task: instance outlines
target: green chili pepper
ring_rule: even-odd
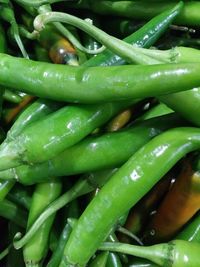
[[[28,210],[30,209],[31,205],[31,196],[30,187],[28,188],[21,185],[17,183],[8,194],[7,199],[19,205]]]
[[[175,7],[160,14],[155,17],[148,22],[140,29],[136,32],[125,38],[124,41],[131,44],[135,44],[141,47],[145,47],[148,48],[153,45],[166,30],[170,24],[179,13],[182,7],[182,5],[176,5]],[[87,61],[82,65],[86,66],[102,66],[121,65],[125,64],[125,60],[114,54],[108,50],[105,50],[105,51],[95,57],[94,57]]]
[[[9,141],[14,139],[30,124],[44,117],[60,108],[62,105],[62,103],[55,102],[44,99],[38,99],[33,103],[26,108],[18,117],[10,129],[7,134],[6,142],[10,142]]]
[[[158,66],[134,66],[94,67],[90,68],[84,67],[77,67],[51,64],[43,62],[37,62],[21,58],[17,58],[0,53],[1,72],[0,70],[0,83],[3,87],[5,85],[28,93],[61,101],[76,101],[88,103],[92,103],[100,101],[110,101],[161,95],[185,90],[199,85],[199,64],[165,64]],[[21,70],[16,76],[16,68]],[[159,86],[162,81],[162,87]],[[32,70],[34,67],[34,73]]]
[[[96,257],[91,263],[90,262],[88,266],[91,267],[106,267],[107,260],[108,258],[109,252],[105,251],[106,252],[102,252],[96,256]]]
[[[133,103],[134,102],[124,102],[112,104],[112,103],[97,105],[82,105],[66,106],[27,127],[14,140],[8,143],[2,148],[1,161],[3,168],[13,167],[25,163],[25,162],[30,163],[42,162],[51,158],[52,158],[67,148],[81,140],[99,126],[106,122],[121,110]],[[38,142],[38,136],[40,136],[40,142]],[[51,129],[49,129],[49,125],[51,125]]]
[[[0,181],[0,201],[2,201],[6,196],[12,188],[14,186],[15,182],[16,181],[9,180],[11,181]]]
[[[26,126],[35,120],[36,120],[45,116],[49,113],[55,110],[56,110],[57,107],[61,105],[60,103],[56,103],[46,100],[41,100],[41,99],[36,101],[25,110],[22,112],[9,131],[7,135],[7,137],[6,141],[14,139]],[[3,200],[5,197],[9,192],[14,185],[14,181],[3,181],[5,182],[1,182],[0,191],[0,200]],[[26,208],[30,207],[26,205],[29,205],[27,201],[27,197],[23,196],[23,198],[20,193],[21,201]],[[15,196],[15,194],[10,194],[11,198],[11,201],[16,199],[19,200],[19,195]]]
[[[18,225],[24,228],[25,228],[27,220],[27,215],[25,211],[23,210],[18,206],[14,203],[6,199],[5,199],[0,202],[0,216],[1,216],[11,221],[12,221]]]
[[[62,256],[64,249],[65,246],[71,232],[71,227],[67,222],[64,227],[62,233],[60,235],[59,241],[57,246],[51,257],[50,261],[48,262],[47,267],[55,267],[59,266]]]
[[[55,215],[48,218],[38,230],[29,242],[25,246],[23,250],[24,259],[26,266],[39,266],[39,263],[43,258],[46,254],[49,235],[54,219]],[[39,215],[46,207],[48,205],[58,197],[61,191],[62,186],[60,181],[57,179],[53,179],[51,182],[47,183],[38,184],[33,194],[31,206],[29,214],[27,227],[29,229]]]
[[[159,14],[167,9],[171,8],[179,1],[151,1],[153,2],[145,1],[99,1],[100,0],[93,1],[85,0],[75,4],[79,9],[80,7],[92,9],[92,11],[99,14],[120,16],[125,17],[137,19],[149,19],[158,14]],[[200,19],[199,21],[198,11],[200,7],[200,3],[197,1],[191,1],[187,2],[184,2],[184,6],[182,11],[175,21],[177,23],[181,25],[185,25],[198,26],[200,25]]]
[[[199,118],[200,117],[195,114],[199,114],[200,110],[198,103],[199,103],[200,97],[200,88],[192,88],[194,89],[183,92],[167,95],[159,97],[160,100],[172,109],[183,116],[185,118],[193,123],[198,126],[200,126],[200,122]],[[184,105],[180,104],[184,102]]]
[[[159,104],[155,106],[150,109],[137,119],[137,121],[144,120],[152,118],[159,116],[165,115],[174,112],[174,111],[164,104],[163,103],[159,103]]]
[[[190,121],[194,123],[198,126],[200,125],[199,116],[194,115],[198,111],[199,105],[197,105],[199,97],[199,92],[198,94],[199,89],[195,88],[195,89],[185,92],[174,94],[172,94],[160,97],[160,100],[167,104],[171,108],[175,110],[186,118]],[[162,19],[162,16],[165,17],[168,11],[168,19],[163,20],[163,23],[168,21],[169,23],[173,20],[169,20],[177,15],[181,8],[176,6],[173,14],[173,10],[167,11],[164,13],[159,15],[153,19],[137,32],[133,34],[129,37],[124,40],[127,42],[136,42],[137,45],[141,45],[147,47],[153,44],[146,44],[142,42],[142,39],[138,40],[137,41],[137,37],[141,35],[144,42],[146,40],[151,41],[152,37],[156,37],[155,33],[155,29],[158,29],[158,25],[155,24],[156,26],[154,30],[154,34],[155,35],[151,36],[153,24],[157,22],[157,20]],[[106,51],[96,57],[91,59],[84,64],[85,66],[108,65],[118,65],[123,64],[126,62],[117,56],[112,55],[110,51]],[[188,108],[187,109],[180,103],[186,103]],[[168,26],[161,23],[161,24],[164,28]],[[142,37],[143,30],[144,32],[144,37]],[[146,38],[146,36],[150,36],[150,38]],[[136,40],[133,39],[136,37]],[[171,11],[171,16],[170,14]]]
[[[196,128],[178,128],[167,131],[153,139],[134,154],[111,178],[101,190],[97,196],[90,203],[79,219],[78,223],[73,230],[69,240],[65,248],[65,255],[66,263],[77,264],[84,267],[85,265],[101,243],[107,236],[110,230],[119,217],[127,211],[143,197],[166,172],[170,170],[173,165],[182,157],[187,153],[200,147],[200,131]]]
[[[164,97],[162,98],[162,102],[163,101],[167,104],[173,109],[174,107],[175,106],[175,110],[176,110],[182,114],[187,118],[189,118],[190,121],[195,122],[195,124],[199,125],[198,118],[198,116],[196,116],[190,115],[195,113],[195,107],[190,104],[191,103],[199,103],[197,102],[198,98],[198,95],[193,92],[192,93],[188,93],[188,94],[190,97],[188,98],[183,92],[182,95],[170,95],[170,98]],[[95,64],[101,63],[101,60],[103,60],[108,57],[107,56],[107,55],[104,57],[100,57],[99,55],[99,62],[98,59],[97,61],[98,57],[93,61],[95,62],[89,61],[85,64],[93,65],[97,65]],[[189,104],[190,109],[187,109],[187,110],[183,108],[183,105],[178,105],[183,102],[179,101],[179,98],[183,98],[184,102],[186,101],[189,102],[190,106]],[[172,104],[174,100],[174,103],[177,103],[177,105]],[[177,100],[178,97],[178,102]],[[145,36],[147,36],[146,34]],[[110,62],[112,62],[111,60]],[[180,9],[180,6],[179,7]],[[119,60],[119,57],[118,58]],[[109,60],[108,61],[109,63]]]
[[[79,28],[89,34],[96,39],[110,50],[123,58],[130,63],[149,64],[149,53],[157,54],[158,52],[154,50],[150,51],[146,49],[141,49],[135,46],[131,46],[131,45],[125,42],[110,35],[93,25],[81,19],[66,13],[58,12],[47,12],[47,13],[39,15],[35,18],[34,22],[35,32],[40,31],[44,28],[47,23],[54,22],[64,22]],[[160,57],[154,58],[154,56],[151,60],[153,60],[153,64],[157,64],[161,61]],[[142,51],[142,54],[139,52]]]
[[[113,252],[109,253],[108,258],[106,265],[106,267],[122,267],[122,264],[119,257],[116,253],[111,253]]]
[[[105,169],[107,169],[121,166],[128,158],[153,137],[158,134],[167,129],[185,124],[184,122],[172,114],[170,114],[165,116],[156,118],[133,124],[133,127],[113,133],[108,133],[98,137],[89,137],[77,144],[66,150],[51,160],[36,165],[30,166],[23,165],[16,168],[10,169],[0,172],[0,177],[3,179],[15,179],[21,183],[26,184],[33,184],[35,183],[49,180],[49,177],[83,173]],[[126,149],[124,149],[124,144],[126,144]]]
[[[168,243],[159,244],[147,247],[136,246],[127,244],[117,243],[104,243],[100,246],[100,250],[107,250],[119,252],[126,253],[130,255],[137,256],[148,259],[160,266],[166,267],[170,266],[171,267],[185,267],[187,266],[194,267],[198,266],[199,262],[199,256],[198,258],[199,253],[200,245],[199,243],[191,242],[180,240],[174,240]]]
[[[156,267],[160,266],[154,263],[143,259],[137,258],[138,259],[133,259],[132,261],[130,260],[129,264],[126,265],[126,267]]]
[[[7,89],[5,89],[3,96],[4,99],[10,102],[18,104],[19,103],[22,101],[22,97],[16,93],[13,92]]]

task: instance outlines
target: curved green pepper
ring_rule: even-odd
[[[145,66],[133,66],[129,65],[123,66],[103,67],[76,67],[42,62],[38,62],[21,58],[17,58],[4,54],[0,54],[0,62],[1,66],[0,73],[0,85],[20,90],[30,94],[36,95],[40,97],[49,98],[55,100],[87,103],[104,102],[146,97],[153,96],[157,96],[176,92],[186,90],[200,85],[200,80],[199,76],[200,64],[196,63],[176,64],[169,64]],[[16,69],[21,71],[16,73]]]
[[[106,122],[124,108],[133,104],[135,100],[128,102],[110,103],[98,105],[74,105],[64,107],[53,113],[31,124],[22,131],[14,140],[7,143],[1,147],[0,158],[0,168],[5,169],[11,167],[18,166],[24,163],[32,164],[33,163],[42,162],[51,158],[57,155],[67,148],[75,144],[89,134],[99,126]]]
[[[107,134],[95,137],[89,137],[77,144],[67,149],[54,158],[43,163],[31,166],[22,165],[16,168],[6,170],[0,172],[0,177],[3,179],[15,179],[21,183],[26,184],[34,184],[34,183],[47,181],[50,177],[57,176],[55,177],[83,173],[117,167],[121,166],[128,158],[153,137],[165,130],[180,125],[186,125],[179,118],[173,115],[167,115],[165,116],[159,117],[135,124],[131,127],[114,133],[107,133]],[[126,149],[123,148],[126,143]]]
[[[73,230],[69,240],[65,248],[65,255],[64,260],[72,265],[78,264],[81,266],[85,266],[85,265],[101,243],[107,236],[110,230],[119,217],[127,211],[143,197],[165,173],[170,170],[173,165],[182,157],[189,152],[200,148],[200,130],[196,128],[178,128],[169,130],[153,139],[134,154],[111,178],[101,190],[97,196],[90,203],[79,219],[78,223]]]
[[[46,254],[49,235],[55,217],[55,213],[53,216],[49,217],[35,234],[32,238],[25,246],[23,249],[24,260],[27,266],[39,266],[39,263],[43,258]],[[42,183],[37,185],[33,195],[28,219],[27,228],[31,228],[30,227],[39,215],[46,207],[48,205],[58,197],[61,192],[62,184],[58,179],[54,179],[48,183]]]

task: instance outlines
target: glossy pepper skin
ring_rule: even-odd
[[[62,256],[63,251],[70,234],[72,230],[72,229],[68,222],[67,222],[64,227],[60,235],[60,237],[56,248],[51,257],[49,263],[48,261],[47,267],[54,267],[59,266]]]
[[[0,54],[0,62],[1,66],[0,73],[0,85],[7,86],[41,97],[48,98],[55,100],[72,102],[93,103],[102,101],[105,102],[137,98],[143,98],[151,96],[157,96],[169,93],[173,93],[195,87],[200,85],[199,70],[200,72],[200,64],[197,63],[152,65],[153,66],[131,66],[131,65],[107,67],[79,67],[67,66],[42,62],[38,62],[21,58],[17,58],[4,54]],[[21,70],[16,76],[16,68]],[[162,88],[160,85],[162,82]]]
[[[35,101],[23,110],[20,114],[17,119],[7,133],[6,142],[10,141],[14,139],[30,124],[34,122],[43,118],[44,117],[60,108],[62,105],[62,103],[44,99],[38,99]]]
[[[30,166],[23,165],[16,168],[10,169],[0,172],[1,178],[8,179],[15,179],[24,184],[33,184],[35,183],[49,180],[49,177],[56,176],[56,177],[61,176],[84,173],[88,172],[117,167],[121,166],[126,160],[142,146],[152,138],[167,129],[173,127],[185,125],[185,123],[177,117],[173,115],[168,115],[166,116],[160,117],[135,124],[131,127],[114,133],[110,133],[95,137],[87,137],[86,139],[67,149],[51,160],[36,165]],[[126,149],[124,149],[124,144],[126,144]]]
[[[51,158],[57,155],[67,148],[75,144],[111,118],[126,107],[133,104],[134,100],[130,102],[108,103],[96,105],[72,105],[66,106],[40,120],[35,122],[27,127],[12,141],[3,146],[1,152],[1,166],[5,166],[2,168],[13,167],[10,165],[16,166],[26,162],[29,164],[42,162]]]
[[[27,213],[20,207],[14,203],[6,199],[5,199],[1,201],[0,206],[0,216],[1,216],[11,221],[24,228],[25,228],[27,220]]]
[[[27,266],[37,266],[46,254],[48,247],[49,234],[55,217],[55,213],[53,216],[49,217],[35,234],[33,238],[27,243],[23,249],[24,260]],[[47,183],[42,183],[37,185],[32,197],[32,201],[29,213],[27,228],[29,228],[44,209],[60,195],[62,187],[62,182],[55,178],[51,182]]]
[[[176,6],[173,10],[166,11],[152,19],[139,30],[123,40],[129,43],[135,43],[140,46],[144,47],[148,47],[152,45],[151,41],[157,38],[156,31],[160,37],[160,35],[165,28],[169,25],[181,10],[181,6]],[[162,96],[161,95],[160,100],[174,110],[183,115],[182,116],[198,126],[200,125],[199,116],[193,115],[199,112],[199,108],[198,101],[200,97],[200,88],[194,88],[194,89],[179,93]],[[118,55],[114,55],[110,52],[106,50],[102,53],[84,63],[85,66],[94,66],[103,65],[107,66],[112,65],[120,65],[125,64],[125,60],[121,59]],[[185,105],[182,105],[183,102],[187,104],[188,109],[185,109]],[[146,38],[147,35],[150,38]]]
[[[158,97],[160,100],[172,109],[183,116],[183,117],[197,126],[200,126],[200,117],[196,114],[200,114],[200,107],[198,104],[200,100],[200,88],[198,87],[199,88],[194,88],[190,90],[182,92],[172,94]],[[181,104],[184,103],[184,105]]]
[[[125,38],[124,41],[131,44],[135,44],[141,47],[149,48],[149,47],[153,45],[166,30],[168,27],[179,13],[183,5],[179,5],[156,16],[148,22],[141,28],[137,31]],[[86,66],[111,66],[122,65],[126,63],[125,60],[107,50],[105,50],[100,54],[95,57],[94,57],[87,61],[82,65]]]
[[[106,238],[117,219],[141,199],[167,171],[169,171],[176,162],[187,153],[200,147],[200,130],[196,128],[177,128],[175,129],[169,130],[153,139],[139,150],[115,173],[98,194],[90,203],[79,219],[78,223],[73,230],[69,240],[65,248],[65,256],[66,264],[77,264],[84,267],[85,265],[101,243]],[[157,169],[156,166],[163,166]]]

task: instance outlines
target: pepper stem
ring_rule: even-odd
[[[139,48],[133,46],[127,43],[108,34],[97,27],[86,21],[69,14],[64,13],[60,12],[46,12],[48,13],[41,14],[36,17],[34,21],[34,26],[35,30],[40,31],[45,27],[45,24],[59,22],[63,22],[76,27],[82,30],[91,36],[111,50],[111,51],[124,58],[128,62],[140,64],[156,64],[160,63],[159,61],[151,58],[147,56],[142,53],[138,53]]]
[[[97,54],[103,52],[105,49],[105,47],[103,46],[99,48],[95,49],[88,49],[83,46],[75,36],[75,35],[70,32],[67,28],[62,25],[62,23],[58,22],[54,22],[53,24],[58,31],[68,40],[72,43],[75,48],[85,53],[90,54]],[[50,5],[42,5],[38,10],[39,14],[43,14],[47,12],[51,12],[52,10]]]
[[[168,254],[169,246],[167,243],[159,244],[151,246],[139,246],[127,244],[119,243],[120,242],[115,243],[109,242],[104,242],[99,248],[99,250],[106,250],[104,251],[110,250],[108,251],[123,253],[147,259],[159,265],[159,266],[163,266],[163,265],[168,258]]]

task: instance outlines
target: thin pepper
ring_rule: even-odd
[[[0,216],[1,216],[7,219],[12,221],[18,225],[24,228],[25,228],[27,220],[27,213],[20,207],[14,203],[6,199],[5,199],[0,202]]]
[[[64,249],[65,246],[71,232],[71,227],[68,222],[67,222],[64,227],[62,232],[61,232],[58,244],[49,261],[47,265],[47,267],[55,267],[59,266],[62,256]]]
[[[48,247],[48,243],[49,235],[55,217],[55,213],[54,216],[49,217],[43,224],[28,243],[27,243],[23,249],[24,260],[27,267],[30,266],[39,266],[40,262],[46,254]],[[37,185],[32,198],[32,201],[29,213],[28,221],[27,226],[28,230],[39,215],[46,207],[48,205],[52,202],[59,196],[61,192],[62,184],[58,179],[54,179],[48,183],[42,183]]]
[[[105,252],[102,252],[96,256],[96,257],[91,263],[90,262],[88,266],[91,267],[106,267],[106,263],[108,258],[109,252],[107,251],[103,251]]]
[[[79,219],[77,224],[73,230],[69,240],[65,248],[64,257],[66,263],[73,265],[78,264],[84,266],[97,249],[101,243],[108,235],[113,226],[119,217],[127,211],[139,201],[154,185],[165,174],[171,169],[173,165],[187,153],[193,150],[199,149],[200,145],[200,132],[198,128],[184,127],[186,128],[177,128],[165,132],[153,139],[134,154],[110,179],[95,198],[90,203]]]
[[[1,181],[0,179],[0,201],[2,201],[6,196],[12,188],[14,186],[15,182],[16,181],[9,180],[11,181]]]
[[[24,129],[14,140],[7,143],[2,147],[0,155],[1,161],[1,168],[5,168],[3,169],[20,165],[26,162],[29,164],[42,162],[51,158],[57,155],[67,148],[75,144],[111,118],[120,111],[126,107],[134,103],[134,99],[132,102],[127,102],[111,103],[96,105],[72,105],[66,106],[36,122],[33,123]],[[40,140],[38,143],[38,136],[40,136]],[[49,130],[49,125],[51,125],[51,130]]]
[[[108,261],[107,259],[106,267],[122,267],[122,264],[118,255],[115,253],[110,252],[108,256]]]
[[[57,176],[63,176],[73,174],[85,173],[87,172],[118,167],[126,161],[134,153],[142,146],[152,138],[167,129],[178,126],[185,125],[185,123],[177,117],[173,115],[166,115],[166,116],[154,118],[140,123],[135,123],[129,128],[113,133],[109,133],[95,137],[89,137],[75,145],[67,149],[53,159],[40,164],[31,166],[23,165],[16,168],[6,170],[0,172],[0,176],[2,179],[11,180],[15,179],[21,183],[29,185],[35,183],[49,180],[49,177]],[[126,144],[126,149],[124,149],[124,144]]]
[[[18,95],[18,94],[11,91],[7,89],[5,89],[5,91],[3,95],[3,98],[7,101],[18,104],[19,103],[22,101],[22,97]]]

